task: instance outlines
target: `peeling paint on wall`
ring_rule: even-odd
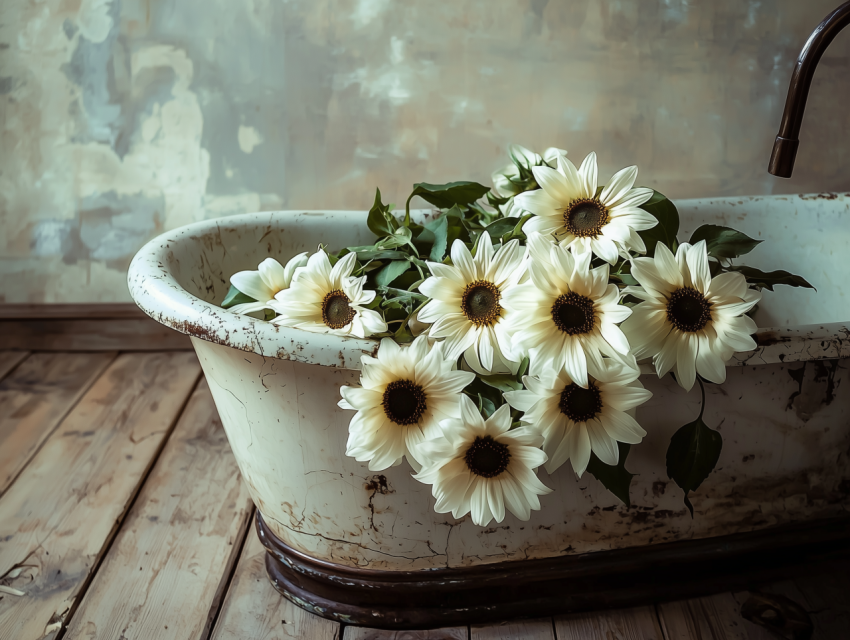
[[[558,145],[579,158],[592,149],[599,153],[601,176],[633,162],[641,167],[641,181],[677,197],[848,190],[850,38],[839,38],[825,55],[812,88],[794,180],[780,181],[765,171],[793,61],[811,30],[836,2],[783,0],[696,2],[669,0],[623,3],[612,0],[472,0],[441,4],[379,0],[181,0],[4,0],[0,14],[0,302],[127,301],[126,268],[136,248],[162,231],[197,220],[251,211],[287,208],[367,208],[376,185],[396,203],[405,198],[412,182],[469,178],[483,181],[504,162],[504,148],[513,141],[538,149]]]

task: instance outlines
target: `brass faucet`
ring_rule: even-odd
[[[799,135],[807,98],[814,73],[823,53],[839,32],[850,23],[850,2],[846,2],[827,15],[810,36],[798,57],[791,79],[779,131],[774,144],[768,168],[769,173],[779,177],[787,178],[791,177],[799,142]]]

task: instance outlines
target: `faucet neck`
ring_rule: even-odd
[[[773,175],[786,178],[792,175],[797,149],[799,145],[799,134],[809,91],[816,68],[824,52],[839,32],[850,23],[850,2],[846,2],[825,17],[808,39],[799,56],[792,75],[785,106],[778,134],[775,141],[768,170]]]

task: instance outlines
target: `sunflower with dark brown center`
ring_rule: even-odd
[[[514,195],[515,206],[535,215],[523,225],[523,232],[529,237],[536,232],[556,239],[561,245],[578,253],[590,252],[613,265],[619,260],[621,252],[646,252],[645,244],[637,232],[649,229],[657,225],[659,220],[640,207],[653,197],[653,189],[634,186],[638,171],[633,165],[614,174],[606,186],[600,190],[598,183],[596,153],[590,153],[578,169],[567,157],[559,156],[555,159],[558,167],[535,166],[531,169],[539,188]]]
[[[503,297],[521,280],[526,268],[525,251],[516,239],[495,248],[488,232],[484,231],[478,239],[474,257],[463,241],[456,239],[451,248],[451,265],[429,262],[428,267],[432,275],[419,285],[419,291],[430,299],[417,314],[417,321],[431,325],[428,333],[432,338],[443,339],[447,356],[453,358],[463,357],[468,367],[480,374],[503,373],[516,368],[512,342],[509,334],[511,323],[508,310],[502,306]]]
[[[545,372],[566,369],[574,381],[581,386],[586,386],[588,362],[599,363],[603,357],[629,353],[629,344],[617,325],[630,315],[630,309],[620,303],[620,293],[617,285],[608,283],[608,264],[591,269],[592,254],[588,252],[576,254],[537,233],[528,238],[531,279],[505,294],[503,304],[512,313],[515,343],[530,353],[530,374],[537,376]]]
[[[441,435],[440,421],[459,417],[461,391],[476,377],[472,372],[455,370],[455,360],[445,358],[442,343],[431,344],[427,336],[418,336],[409,347],[401,347],[391,338],[383,338],[376,357],[362,355],[363,372],[361,378],[362,387],[342,386],[339,407],[358,411],[350,423],[346,454],[360,461],[368,461],[370,470],[379,471],[400,463],[405,456],[415,470],[421,463],[417,446],[424,440]]]
[[[496,441],[490,436],[478,437],[471,444],[464,455],[464,459],[469,470],[476,475],[486,478],[492,478],[501,474],[507,469],[511,456],[510,451],[507,445]]]
[[[588,333],[593,330],[595,322],[594,302],[589,298],[573,292],[569,292],[558,297],[553,304],[551,310],[552,319],[559,330],[570,335],[576,335]]]
[[[355,310],[351,309],[349,297],[342,291],[338,289],[330,291],[326,294],[322,302],[322,321],[329,327],[333,329],[341,329],[350,323],[354,318],[356,314]]]
[[[632,293],[643,301],[633,308],[633,315],[623,325],[637,359],[652,357],[659,378],[673,370],[677,381],[685,390],[691,390],[698,376],[717,384],[726,380],[726,362],[736,352],[745,352],[757,348],[752,336],[757,329],[756,323],[747,315],[761,298],[760,292],[750,288],[743,274],[733,271],[711,275],[707,244],[702,240],[694,244],[681,243],[674,254],[664,243],[658,242],[653,257],[638,257],[633,260],[631,274],[641,286],[632,288]]]
[[[695,332],[704,328],[707,323],[711,321],[711,305],[702,293],[691,287],[685,287],[677,290],[672,293],[667,304],[667,318],[673,326],[684,332]]]
[[[507,405],[500,406],[488,419],[484,420],[474,402],[465,394],[461,394],[461,419],[441,421],[442,437],[424,441],[419,448],[425,460],[422,470],[414,476],[417,480],[432,485],[432,493],[436,499],[435,512],[450,513],[458,519],[470,512],[475,525],[486,526],[494,519],[500,523],[508,510],[521,520],[528,520],[532,509],[540,509],[539,496],[551,492],[537,477],[535,470],[547,458],[540,448],[544,440],[536,431],[526,426],[511,429],[511,412]]]
[[[368,308],[376,296],[376,291],[364,288],[366,276],[354,277],[352,274],[356,266],[356,253],[350,253],[340,258],[332,266],[328,255],[321,248],[310,257],[305,264],[295,270],[289,288],[279,291],[268,306],[280,315],[271,321],[278,325],[293,327],[315,332],[354,336],[362,338],[387,331],[387,324],[376,310]]]
[[[651,393],[640,384],[638,366],[610,358],[604,358],[599,366],[592,364],[586,388],[578,385],[564,369],[558,372],[548,371],[540,377],[524,376],[524,389],[504,393],[505,399],[513,408],[522,412],[521,423],[539,431],[544,438],[544,452],[549,456],[544,466],[550,474],[569,461],[576,474],[582,477],[594,453],[605,465],[616,465],[619,460],[619,443],[637,444],[647,434],[635,418],[635,408],[651,397]]]
[[[592,419],[598,415],[602,409],[602,399],[600,389],[593,381],[589,380],[587,389],[572,383],[566,386],[561,393],[558,405],[560,412],[575,422],[585,422]]]
[[[595,198],[579,198],[570,202],[563,215],[565,229],[575,237],[584,238],[597,238],[610,217],[608,210],[599,200]]]
[[[494,324],[501,314],[502,308],[499,304],[501,293],[499,289],[494,283],[484,280],[476,280],[466,285],[461,298],[461,308],[464,314],[475,326],[479,327],[483,325],[488,326]]]
[[[426,410],[426,394],[421,386],[409,380],[396,380],[389,383],[384,391],[382,405],[386,415],[393,423],[400,425],[409,425],[417,423]]]

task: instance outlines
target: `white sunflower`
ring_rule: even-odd
[[[620,251],[646,252],[645,244],[637,232],[654,227],[658,223],[654,216],[638,208],[652,197],[653,189],[633,188],[638,171],[636,166],[628,167],[616,173],[597,197],[597,165],[595,153],[590,152],[578,170],[565,156],[556,156],[557,170],[542,166],[533,167],[532,172],[541,189],[520,194],[515,197],[515,204],[535,215],[522,227],[526,234],[537,232],[554,237],[556,241],[578,253],[591,252],[612,264],[617,262]]]
[[[507,314],[501,303],[502,298],[519,280],[525,271],[524,248],[514,239],[494,252],[489,234],[485,231],[480,238],[474,259],[462,241],[456,239],[451,250],[452,265],[427,262],[432,275],[419,286],[419,290],[431,299],[418,313],[418,321],[431,324],[427,334],[434,338],[444,338],[446,358],[456,358],[463,353],[467,364],[478,373],[515,370],[516,366],[512,353]]]
[[[653,395],[638,381],[639,371],[633,361],[629,364],[605,358],[602,369],[591,369],[587,387],[578,386],[565,371],[548,371],[539,377],[526,376],[522,379],[526,389],[504,393],[505,400],[514,408],[524,412],[521,421],[544,437],[543,448],[548,457],[545,468],[551,474],[569,459],[576,474],[580,477],[586,469],[592,452],[605,464],[616,465],[619,460],[618,442],[638,444],[646,434],[634,418],[634,409]]]
[[[232,275],[230,281],[232,285],[242,293],[255,299],[255,302],[239,304],[229,308],[229,310],[240,315],[272,308],[270,304],[279,292],[289,288],[294,274],[297,269],[307,264],[307,251],[289,260],[285,267],[273,258],[267,258],[259,264],[257,271],[241,271]]]
[[[444,358],[441,344],[430,345],[427,336],[420,336],[408,347],[401,347],[389,338],[383,338],[376,358],[364,355],[362,359],[361,387],[342,386],[340,408],[358,411],[350,423],[346,454],[361,462],[368,461],[370,471],[380,471],[400,463],[405,455],[416,470],[422,468],[415,447],[424,440],[438,437],[442,433],[438,423],[444,419],[460,417],[460,391],[474,379],[474,373],[454,370],[454,361]]]
[[[422,470],[414,477],[424,483],[432,485],[432,494],[436,499],[435,512],[440,513],[450,512],[457,519],[471,512],[473,523],[484,527],[494,519],[500,523],[504,518],[506,509],[523,521],[529,520],[531,510],[540,510],[539,496],[552,492],[537,477],[534,470],[546,461],[546,456],[539,448],[543,436],[525,427],[510,430],[511,420],[509,406],[503,405],[485,422],[473,402],[463,394],[461,402],[461,418],[441,421],[442,437],[426,441],[419,445],[424,461]]]
[[[583,387],[588,387],[588,362],[593,362],[597,369],[602,369],[602,355],[622,359],[630,350],[629,343],[618,325],[632,313],[629,308],[619,304],[620,294],[617,286],[608,282],[608,264],[590,270],[591,253],[574,255],[564,247],[554,244],[535,233],[529,240],[528,281],[506,292],[503,305],[511,311],[513,337],[518,346],[530,351],[530,375],[538,375],[547,370],[556,371],[565,369],[571,379]]]
[[[376,292],[363,289],[366,277],[351,277],[356,258],[355,253],[349,253],[332,266],[326,253],[321,249],[309,258],[306,266],[297,269],[289,288],[279,292],[270,306],[279,314],[272,322],[276,324],[300,328],[310,331],[356,336],[362,338],[387,330],[387,325],[378,313],[364,307],[374,300]]]
[[[723,273],[713,278],[710,275],[705,241],[692,245],[685,243],[679,245],[675,257],[665,245],[658,243],[654,257],[635,258],[630,272],[641,286],[629,287],[625,291],[644,301],[633,307],[633,314],[622,326],[638,359],[652,356],[659,377],[673,370],[679,384],[688,391],[692,388],[697,373],[711,382],[722,383],[726,377],[725,361],[736,351],[749,351],[757,346],[751,335],[758,329],[755,322],[746,315],[761,298],[760,292],[749,288],[743,275],[736,272]]]
[[[508,202],[501,207],[505,217],[520,217],[526,213],[523,209],[516,204],[514,196],[524,191],[540,188],[534,178],[523,179],[521,174],[520,167],[530,172],[533,167],[546,163],[551,166],[556,166],[556,159],[558,155],[566,156],[568,151],[553,147],[547,148],[541,156],[519,145],[512,144],[508,149],[512,162],[501,169],[494,172],[491,176],[496,194],[504,198],[509,198]]]

